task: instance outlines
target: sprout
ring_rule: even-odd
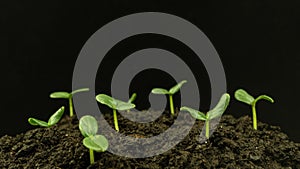
[[[168,90],[161,88],[154,88],[152,91],[153,94],[160,94],[169,95],[169,96],[170,107],[171,115],[174,116],[174,112],[173,97],[174,94],[179,91],[179,90],[182,86],[182,85],[188,81],[184,80],[182,81],[173,87],[169,90]]]
[[[50,97],[53,98],[59,98],[68,99],[69,101],[69,107],[70,113],[70,117],[72,117],[74,113],[73,112],[73,100],[72,102],[73,95],[80,92],[89,91],[89,88],[81,88],[83,89],[79,89],[71,92],[72,93],[64,92],[55,92],[50,94]]]
[[[81,117],[81,118],[79,122],[79,128],[83,136],[85,137],[83,141],[83,145],[89,149],[90,159],[90,163],[93,164],[94,162],[94,151],[99,152],[103,152],[107,150],[108,146],[108,141],[105,136],[101,135],[97,135],[98,129],[98,125],[96,120],[93,116],[88,115]]]
[[[48,122],[47,122],[33,118],[29,118],[28,121],[31,125],[35,126],[50,127],[56,124],[57,123],[58,123],[62,116],[64,112],[64,106],[59,109],[49,118]]]
[[[266,95],[261,95],[254,99],[254,97],[249,94],[244,90],[242,89],[238,89],[235,93],[235,98],[239,101],[240,101],[249,105],[251,105],[252,109],[253,119],[253,127],[256,131],[257,129],[257,125],[256,108],[256,102],[263,99],[268,101],[272,103],[274,103],[274,100],[270,97]]]
[[[206,121],[205,126],[206,124],[205,134],[206,138],[209,138],[209,121],[215,118],[220,116],[224,113],[226,109],[229,104],[230,100],[230,95],[226,93],[224,94],[223,94],[218,103],[212,110],[208,111],[206,115],[204,113],[194,109],[187,107],[181,107],[180,111],[187,111],[196,119]]]
[[[137,96],[136,92],[135,94],[134,92],[130,98],[127,103],[133,103],[135,100]],[[126,111],[129,112],[129,110]]]
[[[96,96],[96,100],[102,104],[104,104],[113,109],[113,114],[115,127],[116,131],[119,131],[119,129],[117,117],[117,112],[116,110],[120,111],[127,110],[131,109],[135,107],[135,105],[131,103],[124,102],[120,100],[115,99],[107,95],[103,94],[100,94]]]

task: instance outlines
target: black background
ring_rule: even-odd
[[[77,57],[82,47],[88,38],[103,25],[122,16],[138,12],[153,11],[170,13],[186,19],[199,27],[209,38],[218,52],[225,68],[227,79],[228,91],[231,95],[238,88],[244,88],[254,95],[265,93],[273,97],[277,103],[273,104],[261,101],[258,105],[258,119],[273,125],[279,125],[289,135],[292,140],[299,142],[300,138],[299,86],[300,46],[299,37],[300,23],[300,1],[289,1],[270,0],[252,1],[254,0],[224,2],[220,1],[150,1],[108,0],[95,2],[73,1],[69,2],[61,1],[37,2],[31,1],[0,1],[0,38],[1,74],[0,135],[8,134],[13,135],[27,130],[32,127],[27,122],[27,117],[35,117],[45,119],[63,104],[67,103],[62,100],[51,100],[48,95],[55,90],[71,90],[73,68]],[[118,52],[111,52],[110,56],[117,55],[127,55],[131,52],[155,44],[163,48],[167,41],[167,48],[171,50],[173,44],[181,58],[185,53],[169,40],[156,39],[147,36],[142,38],[145,45],[139,45],[141,41],[133,40],[125,45],[121,44]],[[227,113],[238,117],[246,114],[251,115],[250,107],[233,100]],[[206,81],[200,90],[210,91],[204,72],[202,81]],[[170,85],[172,78],[167,76],[161,79],[160,83]],[[137,76],[134,82],[137,88],[143,89],[143,85]],[[204,102],[203,109],[207,109],[209,102]],[[122,46],[130,50],[122,50]],[[148,76],[139,77],[151,77],[148,72]]]

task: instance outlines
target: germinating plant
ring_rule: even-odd
[[[31,125],[38,126],[46,127],[50,127],[56,124],[57,123],[58,123],[62,116],[64,112],[64,106],[59,109],[49,118],[48,122],[47,122],[33,118],[29,118],[28,121]]]
[[[57,98],[68,99],[69,103],[70,118],[71,117],[72,117],[74,113],[73,112],[73,103],[72,99],[74,94],[81,92],[89,91],[89,88],[82,88],[77,90],[70,92],[72,93],[66,92],[55,92],[50,94],[50,97],[53,98]]]
[[[89,149],[90,159],[90,163],[93,164],[94,162],[94,151],[99,152],[103,152],[107,150],[109,143],[108,145],[108,141],[105,136],[97,134],[98,130],[98,125],[96,120],[93,116],[87,115],[82,117],[81,116],[79,123],[79,128],[83,136],[85,137],[83,141],[83,145]]]
[[[187,111],[196,119],[205,121],[205,134],[206,138],[209,138],[209,124],[210,120],[211,120],[222,115],[225,111],[230,101],[230,95],[226,93],[222,95],[218,103],[212,110],[208,111],[206,115],[204,113],[194,109],[187,107],[181,107],[180,111]]]
[[[119,129],[117,117],[117,110],[120,111],[129,110],[135,107],[135,105],[134,104],[115,99],[107,95],[103,94],[100,94],[96,96],[96,100],[102,104],[103,104],[109,107],[114,110],[113,111],[114,123],[116,131],[119,131]]]
[[[183,84],[187,82],[188,81],[184,80],[182,81],[170,89],[169,90],[161,88],[156,88],[152,89],[152,93],[154,94],[158,94],[169,95],[170,109],[172,117],[173,115],[174,117],[174,112],[173,97],[174,94],[179,91]]]
[[[265,95],[261,95],[254,99],[255,98],[246,92],[246,91],[242,89],[238,89],[235,93],[235,98],[239,101],[240,101],[249,105],[251,105],[252,109],[253,121],[253,127],[256,131],[257,129],[257,122],[256,109],[256,105],[257,101],[262,100],[266,100],[272,103],[274,103],[274,100],[269,96]]]
[[[127,103],[133,103],[135,100],[137,96],[136,92],[135,94],[134,92],[130,98]],[[126,111],[129,112],[129,110]]]

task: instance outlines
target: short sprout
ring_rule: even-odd
[[[73,112],[73,103],[72,99],[74,94],[81,92],[89,91],[89,88],[82,88],[77,90],[70,92],[72,93],[64,92],[54,92],[50,94],[50,97],[53,98],[57,98],[68,99],[69,103],[70,118],[71,117],[72,117],[74,113]]]
[[[158,94],[169,95],[170,108],[171,114],[173,117],[174,115],[174,111],[173,96],[175,93],[179,91],[183,84],[187,82],[188,81],[184,80],[182,81],[170,89],[169,90],[161,88],[156,88],[152,89],[152,93],[154,94]]]
[[[251,105],[252,109],[253,121],[253,126],[254,130],[257,130],[257,124],[256,107],[256,102],[259,100],[266,100],[272,103],[274,103],[274,100],[269,96],[265,95],[261,95],[254,99],[254,97],[249,94],[244,90],[242,89],[238,89],[235,93],[235,98],[239,101],[240,101],[249,105]]]
[[[29,118],[28,121],[31,125],[38,126],[46,127],[50,127],[56,124],[57,123],[58,123],[62,116],[64,112],[64,106],[59,109],[49,118],[48,122],[47,122],[33,118]]]
[[[135,105],[134,104],[115,99],[105,94],[100,94],[96,96],[96,100],[102,104],[103,104],[113,109],[113,114],[115,127],[116,131],[119,131],[119,129],[117,117],[117,110],[120,111],[129,110],[135,107]]]
[[[98,130],[98,125],[96,120],[93,116],[87,115],[82,117],[81,116],[79,123],[79,127],[80,131],[84,137],[85,137],[83,141],[83,145],[89,149],[90,157],[90,163],[93,164],[94,162],[94,151],[98,152],[102,152],[106,151],[109,145],[108,141],[105,136],[97,134]]]
[[[213,118],[219,117],[224,113],[226,109],[229,104],[230,100],[230,95],[226,93],[222,95],[218,103],[212,110],[208,111],[206,115],[204,113],[194,109],[187,107],[181,107],[180,111],[188,111],[195,119],[202,120],[206,122],[205,125],[206,126],[205,130],[205,134],[206,138],[209,138],[209,124],[210,120],[215,119]]]

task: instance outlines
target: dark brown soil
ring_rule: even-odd
[[[14,137],[8,136],[3,136],[0,140],[0,168],[59,168],[121,168],[267,168],[274,169],[279,168],[294,169],[300,169],[300,144],[292,142],[285,134],[281,132],[279,127],[272,126],[262,123],[258,123],[258,131],[252,130],[252,122],[251,118],[247,116],[236,119],[230,115],[224,115],[216,130],[208,141],[204,143],[199,143],[199,138],[200,130],[203,126],[203,122],[197,121],[188,136],[181,142],[172,149],[160,155],[147,158],[134,159],[117,156],[108,152],[100,153],[95,153],[95,165],[89,165],[89,155],[88,151],[82,144],[83,138],[78,129],[78,121],[76,117],[72,118],[65,118],[55,126],[48,128],[37,128],[18,135]],[[119,115],[119,122],[121,132],[128,135],[139,137],[148,137],[152,135],[157,135],[168,128],[173,122],[173,118],[166,113],[155,123],[160,125],[151,125],[152,129],[146,129],[147,125],[139,125],[124,119]],[[107,114],[105,118],[111,120],[111,115]],[[127,129],[126,126],[132,126]]]

